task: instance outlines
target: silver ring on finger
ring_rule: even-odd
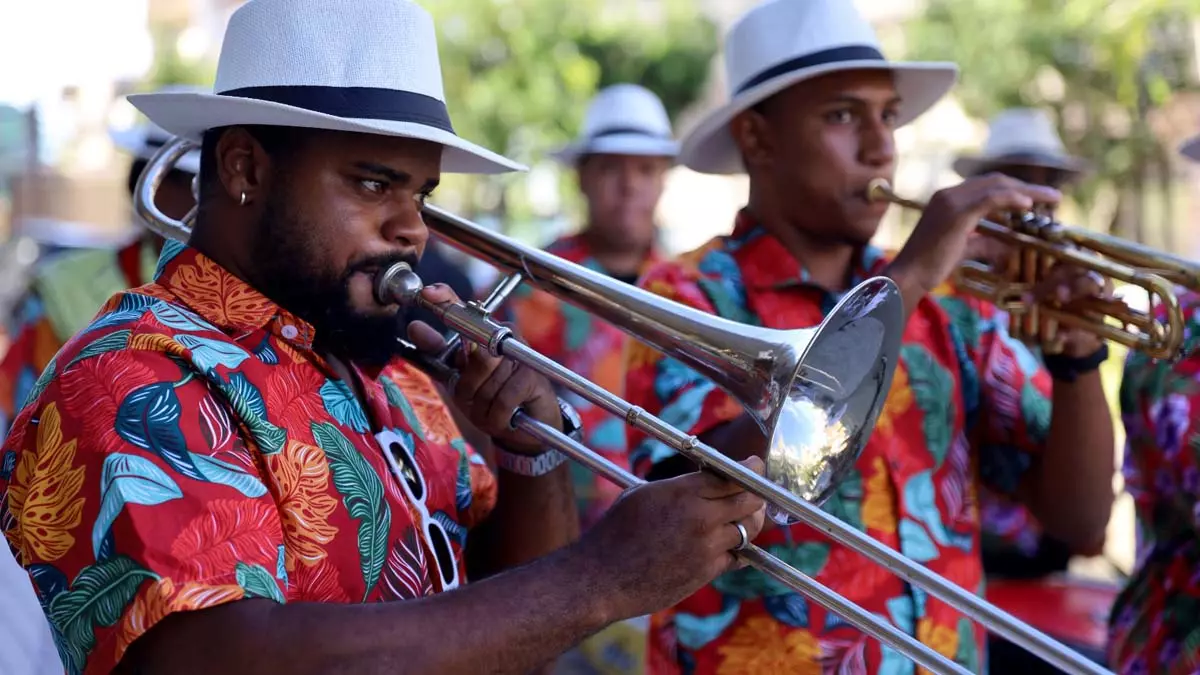
[[[738,545],[733,550],[734,552],[743,550],[748,547],[750,543],[748,533],[745,527],[740,523],[733,523],[739,533],[740,541]]]

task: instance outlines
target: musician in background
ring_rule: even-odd
[[[419,209],[446,172],[500,173],[524,168],[455,135],[446,109],[432,17],[412,0],[343,0],[333,12],[327,0],[248,0],[232,14],[225,35],[213,94],[163,93],[130,97],[135,106],[170,133],[202,142],[199,214],[188,243],[166,243],[154,282],[111,298],[92,323],[68,342],[41,377],[1,451],[4,532],[19,561],[34,579],[69,672],[227,673],[527,673],[613,622],[665,608],[737,564],[732,553],[762,528],[763,502],[716,476],[699,473],[631,490],[581,538],[564,456],[509,426],[515,410],[576,438],[579,418],[535,371],[471,346],[455,352],[454,402],[495,445],[496,473],[464,442],[428,378],[398,353],[400,331],[428,356],[446,345],[436,330],[375,299],[375,277],[399,262],[416,265],[429,237]],[[469,528],[486,518],[505,535],[484,555],[501,574],[465,585],[462,552]],[[434,285],[421,292],[434,305],[458,301],[448,286]]]
[[[38,261],[32,272],[28,290],[10,317],[3,317],[11,327],[12,343],[0,362],[0,441],[7,435],[10,421],[23,404],[38,377],[62,345],[74,334],[90,322],[98,309],[108,298],[124,289],[138,287],[152,279],[163,239],[144,227],[139,217],[132,216],[140,235],[119,249],[61,249]],[[199,151],[193,151],[185,155],[165,179],[156,196],[156,205],[171,218],[181,219],[195,204],[190,183],[199,169]],[[112,133],[112,139],[118,148],[130,154],[133,159],[127,176],[127,187],[132,197],[139,178],[148,161],[170,137],[154,124],[143,124],[130,130]],[[161,91],[190,91],[195,89],[184,87],[169,87]]]
[[[1123,470],[1126,491],[1133,497],[1137,522],[1137,561],[1134,571],[1116,600],[1109,618],[1109,666],[1127,675],[1150,673],[1168,675],[1190,675],[1200,669],[1200,350],[1200,294],[1177,288],[1185,328],[1184,358],[1173,364],[1164,360],[1154,361],[1139,352],[1131,352],[1125,366],[1120,396],[1122,417],[1126,433],[1126,452]],[[1181,155],[1193,162],[1200,162],[1200,135],[1181,146]],[[1156,319],[1166,321],[1160,306]]]
[[[732,235],[715,239],[697,251],[649,270],[640,284],[668,298],[745,323],[779,329],[816,326],[847,290],[873,275],[889,275],[901,289],[908,313],[900,359],[884,410],[851,476],[840,484],[823,509],[966,589],[983,589],[976,496],[978,478],[1002,493],[1019,495],[1053,534],[1077,546],[1093,542],[1105,528],[1112,504],[1112,428],[1097,368],[1107,351],[1099,338],[1074,331],[1064,336],[1064,354],[1042,367],[1029,349],[1008,337],[995,307],[973,299],[951,308],[929,294],[958,268],[978,219],[997,210],[1021,210],[1060,199],[1056,191],[1000,176],[972,178],[935,194],[903,249],[891,260],[870,244],[887,207],[867,199],[866,188],[874,178],[892,179],[896,164],[895,130],[927,110],[953,86],[957,69],[951,64],[884,61],[871,26],[850,3],[839,0],[776,1],[755,6],[734,25],[724,44],[730,100],[706,116],[682,142],[680,162],[699,172],[750,176],[750,201],[737,217]],[[751,568],[729,573],[651,622],[650,665],[655,673],[911,672],[911,665],[860,630]],[[951,607],[805,525],[765,530],[756,543],[971,671],[981,671],[984,630]],[[765,453],[765,438],[739,405],[709,381],[677,362],[631,343],[627,390],[630,401],[722,448],[741,448],[736,458]],[[690,463],[656,442],[633,432],[630,447],[636,471],[656,480],[688,470]],[[1091,296],[1105,291],[1081,270],[1061,269],[1039,293]]]
[[[628,284],[634,284],[647,265],[661,258],[655,249],[657,230],[655,214],[664,186],[665,177],[678,150],[665,108],[656,94],[636,84],[616,84],[599,91],[587,108],[579,138],[550,154],[561,164],[575,172],[586,204],[586,220],[581,232],[551,242],[546,251]],[[624,391],[624,332],[548,294],[524,285],[508,300],[503,311],[530,346],[620,397]],[[574,672],[572,663],[585,672],[625,675],[641,672],[645,658],[645,620],[618,625],[594,637],[560,660],[558,673]],[[573,394],[565,394],[583,418],[585,445],[627,469],[625,422]],[[582,466],[573,464],[571,470],[582,529],[590,528],[609,509],[622,492],[618,486]]]
[[[965,179],[990,173],[1000,173],[1028,183],[1061,190],[1080,178],[1088,167],[1087,162],[1067,153],[1050,117],[1044,111],[1028,108],[1013,108],[997,114],[990,122],[983,151],[980,155],[965,154],[957,158],[953,164],[955,171]],[[1081,548],[1074,548],[1044,532],[1029,510],[1018,501],[996,493],[984,485],[980,493],[984,573],[990,576],[1031,579],[1066,571],[1072,555],[1097,555],[1103,551],[1104,537]],[[950,281],[933,294],[963,297]],[[984,247],[995,241],[979,235],[974,242]],[[962,302],[947,298],[943,303],[956,305]]]

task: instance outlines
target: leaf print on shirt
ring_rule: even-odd
[[[250,358],[250,354],[235,344],[227,341],[188,334],[174,335],[174,340],[191,351],[190,359],[202,372],[207,373],[215,372],[217,366],[222,366],[231,371],[237,369],[246,360]]]
[[[189,611],[211,607],[242,599],[243,593],[242,588],[234,584],[210,585],[197,582],[188,582],[178,587],[170,578],[161,578],[148,586],[143,592],[138,594],[124,615],[117,635],[116,658],[120,659],[131,643],[172,612]]]
[[[883,407],[880,413],[873,433],[891,436],[894,432],[894,420],[901,418],[911,407],[913,403],[913,393],[910,387],[907,372],[903,362],[900,362],[895,370],[893,379]]]
[[[954,379],[950,372],[937,362],[926,347],[916,344],[906,344],[901,347],[901,360],[908,373],[910,383],[917,405],[923,413],[923,428],[929,450],[939,464],[943,461],[950,447],[953,422],[954,406],[947,404],[953,399]]]
[[[86,468],[83,464],[75,467],[76,439],[64,440],[60,416],[55,403],[50,403],[42,411],[37,427],[37,451],[23,453],[8,491],[9,509],[16,515],[19,532],[20,559],[26,562],[54,562],[67,553],[76,540],[71,531],[80,526],[85,497],[78,495],[83,485]]]
[[[876,456],[872,462],[872,472],[866,483],[866,488],[862,509],[863,524],[868,528],[886,534],[895,534],[897,522],[896,496],[886,462],[882,456]]]
[[[265,458],[269,470],[277,478],[277,497],[287,556],[287,572],[293,572],[297,563],[312,566],[328,556],[324,546],[332,541],[339,530],[328,522],[337,505],[336,499],[328,493],[329,467],[324,453],[320,448],[294,441],[289,441],[283,452]]]
[[[73,581],[69,590],[59,594],[50,604],[48,617],[62,638],[58,643],[60,656],[68,673],[75,675],[81,673],[89,653],[95,646],[95,629],[99,626],[111,627],[116,624],[144,581],[158,577],[125,556],[117,556],[84,568]]]
[[[188,578],[233,580],[237,562],[255,563],[274,567],[278,554],[277,547],[282,538],[277,509],[273,504],[260,500],[235,499],[231,500],[215,500],[209,503],[207,511],[199,514],[182,527],[170,547],[171,554]]]
[[[113,555],[112,546],[109,534],[113,523],[127,504],[153,506],[175,499],[182,498],[183,494],[176,482],[149,459],[131,454],[119,453],[107,456],[103,465],[101,481],[101,505],[94,524],[92,534],[93,551],[98,561]]]
[[[128,329],[124,329],[103,336],[90,343],[68,362],[67,369],[81,361],[106,353],[125,349],[129,344],[132,331]]]
[[[806,630],[785,628],[767,616],[753,616],[735,629],[728,641],[717,648],[722,658],[717,670],[717,675],[752,675],[760,673],[787,673],[797,675],[822,675],[821,650],[817,639]]]
[[[138,353],[127,351],[107,353],[79,363],[74,366],[70,377],[62,379],[61,391],[66,414],[83,421],[83,435],[91,438],[93,443],[110,452],[116,451],[123,447],[123,442],[113,422],[123,401],[142,384],[159,379],[151,369],[140,361]]]
[[[267,569],[258,564],[248,564],[238,561],[236,565],[235,574],[238,586],[242,588],[246,598],[263,598],[273,600],[281,604],[285,603],[286,601],[275,579]]]
[[[1044,442],[1050,428],[1051,412],[1051,401],[1033,383],[1031,379],[1026,379],[1022,388],[1020,404],[1022,419],[1026,421],[1027,433],[1038,442]],[[1012,420],[1014,425],[1017,420]]]
[[[312,432],[320,447],[324,450],[333,473],[334,484],[352,518],[358,522],[358,546],[365,589],[363,599],[364,603],[378,583],[387,553],[388,539],[391,523],[391,511],[384,499],[383,485],[379,477],[365,460],[336,427],[328,423],[319,424],[313,423]]]
[[[410,600],[432,594],[433,588],[428,566],[428,560],[418,538],[416,528],[407,528],[402,538],[395,541],[388,555],[380,587],[382,601]]]
[[[402,413],[406,421],[419,440],[427,441],[422,424],[409,400],[390,377],[385,376],[380,378],[389,404],[399,409]]]
[[[234,373],[227,382],[222,382],[218,387],[225,396],[238,417],[245,422],[260,450],[265,454],[272,454],[282,450],[287,440],[286,432],[281,428],[268,421],[266,404],[260,392],[243,373]]]
[[[207,257],[197,256],[194,263],[181,265],[176,268],[169,283],[182,301],[203,315],[222,325],[239,325],[254,324],[257,318],[271,309],[269,300],[232,275],[225,272],[213,261]]]
[[[354,431],[361,433],[368,431],[369,427],[365,414],[351,389],[341,380],[327,380],[319,389],[326,411],[342,425]]]
[[[341,583],[338,570],[328,557],[312,565],[297,565],[294,573],[289,575],[289,597],[292,601],[351,603],[352,600]]]
[[[793,594],[794,590],[753,567],[745,567],[721,575],[714,580],[713,586],[724,595],[744,599],[757,598]],[[811,577],[816,577],[825,567],[830,555],[830,545],[825,543],[811,542],[805,542],[794,545],[773,545],[767,547],[768,552],[803,573]]]
[[[320,372],[306,364],[289,364],[272,368],[265,388],[265,410],[269,410],[272,418],[278,421],[284,429],[307,429],[312,420],[321,418],[323,409],[323,400],[318,390],[325,381]]]

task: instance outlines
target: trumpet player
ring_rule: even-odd
[[[27,291],[11,317],[4,317],[11,327],[12,343],[0,362],[0,440],[6,435],[13,417],[25,400],[38,377],[60,347],[77,331],[90,321],[98,308],[114,293],[146,283],[152,277],[162,241],[156,234],[142,228],[138,223],[140,235],[119,249],[70,250],[52,254],[35,267]],[[147,162],[169,137],[153,124],[142,124],[133,129],[112,133],[114,144],[133,158],[126,182],[131,195]],[[165,180],[155,203],[172,218],[182,218],[195,204],[190,184],[198,169],[198,152],[185,155]],[[163,91],[185,91],[186,87],[170,87]]]
[[[983,302],[946,303],[929,294],[959,266],[976,222],[987,213],[1058,202],[1059,192],[995,174],[971,178],[934,196],[904,248],[891,260],[870,244],[885,209],[867,196],[868,183],[895,172],[895,130],[927,110],[953,86],[957,71],[952,64],[885,61],[872,28],[850,3],[839,0],[775,1],[758,4],[736,23],[724,42],[728,102],[706,116],[681,142],[680,162],[701,173],[749,175],[749,199],[730,236],[720,237],[690,255],[651,268],[639,283],[655,293],[737,321],[774,328],[814,327],[855,283],[876,274],[890,276],[902,291],[908,315],[899,365],[884,409],[851,478],[842,483],[822,508],[967,589],[982,588],[976,481],[1021,499],[1052,533],[1074,546],[1094,542],[1106,526],[1112,500],[1112,428],[1097,369],[1106,347],[1091,334],[1066,334],[1063,354],[1042,366],[1027,348],[1008,337],[995,307]],[[651,622],[651,672],[713,673],[846,672],[910,673],[908,663],[845,621],[750,569],[727,574]],[[984,631],[950,607],[810,528],[795,526],[767,529],[756,544],[791,561],[828,587],[974,672],[982,669]],[[765,453],[761,432],[723,392],[691,370],[637,347],[631,348],[626,391],[630,401],[740,458]],[[654,480],[689,470],[687,462],[635,432],[629,444],[636,469]],[[1059,269],[1037,292],[1069,298],[1107,291],[1080,270]]]
[[[1123,472],[1126,489],[1133,498],[1137,522],[1137,564],[1123,591],[1118,595],[1109,618],[1109,665],[1120,673],[1193,673],[1200,667],[1197,610],[1200,605],[1200,539],[1197,535],[1200,497],[1200,461],[1196,452],[1200,401],[1196,383],[1200,365],[1196,339],[1200,332],[1200,295],[1180,288],[1179,303],[1186,322],[1183,358],[1176,363],[1154,361],[1132,351],[1125,365],[1120,398],[1122,417],[1127,438]],[[1200,162],[1200,135],[1182,145],[1181,155],[1192,162]]]
[[[528,673],[607,625],[669,606],[735,565],[732,551],[761,530],[763,502],[715,476],[697,473],[631,490],[581,538],[564,458],[508,424],[515,409],[563,433],[578,433],[578,417],[533,370],[470,347],[457,353],[456,403],[497,448],[495,474],[462,440],[428,378],[394,354],[398,330],[430,354],[446,345],[437,331],[374,299],[375,276],[400,260],[415,266],[429,238],[420,210],[444,172],[497,173],[524,168],[455,135],[446,110],[432,18],[410,0],[249,0],[230,16],[212,94],[166,93],[131,97],[133,104],[168,132],[202,142],[199,212],[188,243],[167,242],[154,282],[111,298],[93,322],[67,343],[41,377],[2,449],[5,534],[19,561],[33,577],[68,671],[87,673]],[[505,573],[466,585],[461,557],[469,528],[484,518],[505,534],[480,556]],[[456,301],[448,287],[421,290],[431,304]]]

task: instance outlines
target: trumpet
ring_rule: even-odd
[[[427,307],[457,333],[439,355],[424,354],[402,342],[407,358],[443,382],[454,375],[448,364],[455,342],[465,339],[541,373],[558,386],[570,390],[709,470],[763,498],[774,523],[805,523],[949,603],[968,616],[1069,673],[1108,673],[1081,655],[819,508],[852,468],[867,441],[887,395],[897,362],[904,319],[903,301],[895,284],[886,278],[869,279],[850,291],[817,328],[774,330],[744,325],[689,308],[515,241],[427,203],[421,210],[428,228],[450,244],[509,273],[484,301],[433,305],[421,297],[422,280],[407,263],[397,263],[375,277],[375,294],[380,303]],[[633,337],[698,371],[735,397],[769,440],[765,476],[748,469],[697,438],[596,385],[522,343],[489,316],[520,283],[528,283],[609,322]],[[932,672],[964,674],[968,671],[876,615],[865,610],[752,543],[734,554]],[[194,212],[180,222],[167,218],[154,205],[154,193],[176,160],[195,146],[178,137],[164,145],[146,167],[135,190],[135,209],[153,231],[168,239],[187,240]],[[512,425],[624,488],[645,482],[573,439],[517,410],[510,419]]]
[[[1006,225],[983,219],[977,226],[978,233],[1012,246],[1020,252],[1004,270],[973,260],[964,261],[957,271],[956,280],[963,291],[994,304],[1009,314],[1011,335],[1027,342],[1039,337],[1046,345],[1053,345],[1060,325],[1083,329],[1157,359],[1178,360],[1184,343],[1184,319],[1173,287],[1200,288],[1200,266],[1181,258],[1111,236],[1061,224],[1049,217],[1030,212],[1016,215]],[[1031,304],[1023,299],[1057,261],[1095,272],[1105,278],[1136,286],[1146,291],[1151,308],[1145,313],[1121,301],[1097,298],[1061,304],[1049,300]],[[883,201],[920,211],[928,204],[896,195],[885,179],[874,179],[867,187],[867,198],[872,201]],[[1155,306],[1165,310],[1165,322],[1155,318]]]

